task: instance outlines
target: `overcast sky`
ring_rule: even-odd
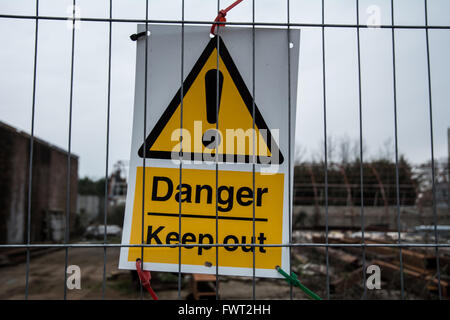
[[[76,32],[73,109],[72,151],[79,156],[79,176],[101,177],[105,171],[108,50],[108,23],[82,22]],[[399,152],[414,164],[430,160],[430,134],[425,30],[406,29],[396,31],[396,55]],[[67,150],[68,138],[71,33],[65,21],[50,21],[40,20],[39,25],[35,135]],[[362,29],[361,34],[363,133],[366,158],[376,158],[388,146],[393,156],[394,124],[391,31],[387,29]],[[31,127],[34,39],[35,21],[0,18],[0,120],[29,133]],[[328,133],[336,141],[345,137],[355,140],[359,138],[358,88],[356,30],[339,28],[326,30],[326,76]],[[302,28],[300,53],[296,137],[296,144],[302,146],[303,160],[319,154],[323,135],[322,58],[321,28]],[[136,29],[135,23],[113,23],[110,159],[110,169],[117,160],[128,160],[132,129],[136,44],[128,38]],[[450,125],[450,30],[429,30],[430,46],[435,152],[437,158],[447,157],[447,129]],[[341,23],[354,24],[356,20],[355,0],[325,0],[325,19],[327,23]],[[321,0],[291,0],[290,22],[321,23]],[[423,0],[395,0],[395,24],[424,24]],[[256,22],[286,22],[286,0],[256,0]],[[216,17],[217,2],[213,0],[185,0],[185,19],[210,21]],[[181,0],[150,0],[149,19],[181,19]],[[113,0],[113,18],[145,18],[145,0]],[[450,0],[429,0],[429,25],[450,25]],[[82,17],[109,17],[109,0],[77,0]],[[34,0],[0,0],[0,14],[35,15]],[[40,16],[69,16],[72,0],[40,0]],[[390,24],[390,0],[360,0],[360,20],[364,25],[369,16],[366,8],[376,4],[380,9],[381,24]],[[252,21],[251,0],[245,0],[227,15],[228,21]],[[233,0],[221,1],[221,8],[228,6]]]

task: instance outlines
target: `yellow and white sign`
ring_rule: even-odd
[[[188,70],[181,86],[180,31],[179,27],[151,25],[150,30],[148,56],[145,56],[145,38],[137,42],[136,90],[130,170],[122,243],[128,245],[148,244],[153,247],[122,247],[119,268],[134,269],[136,259],[141,258],[147,270],[198,273],[233,275],[253,275],[253,267],[257,276],[278,277],[275,266],[289,267],[288,248],[284,245],[289,243],[290,225],[289,187],[292,191],[292,163],[293,147],[293,131],[289,147],[288,114],[291,107],[291,126],[295,129],[295,103],[297,80],[299,30],[290,30],[293,48],[289,48],[286,30],[257,29],[255,40],[256,59],[254,88],[252,74],[252,30],[244,28],[225,28],[220,35],[210,39],[206,27],[184,27],[184,65]],[[291,57],[291,80],[288,79],[288,56]],[[145,57],[148,65],[148,77],[145,85]],[[291,83],[291,101],[289,106],[288,87]],[[144,140],[144,121],[147,134]]]
[[[283,174],[261,176],[258,172],[256,177],[258,182],[255,189],[255,205],[256,241],[252,241],[253,233],[253,205],[252,172],[220,171],[220,184],[216,194],[215,183],[215,171],[209,170],[183,169],[183,185],[179,186],[179,168],[152,168],[146,170],[145,179],[146,185],[150,186],[148,201],[145,202],[144,213],[144,239],[147,244],[172,244],[176,243],[191,244],[199,243],[204,244],[220,243],[227,244],[246,244],[254,242],[258,244],[282,243]],[[252,247],[225,246],[219,248],[219,265],[227,267],[252,268],[253,258]],[[216,249],[209,246],[183,248],[181,259],[183,264],[204,266],[216,264]],[[143,167],[138,167],[130,243],[141,243],[142,213],[142,187]],[[281,248],[269,248],[261,246],[256,248],[256,268],[270,269],[281,263]],[[178,264],[178,249],[166,247],[150,250],[144,254],[145,262]],[[141,248],[131,248],[127,260],[134,261],[141,256]],[[182,202],[181,225],[181,234],[179,230],[179,198]],[[216,196],[218,197],[218,234],[216,234]]]

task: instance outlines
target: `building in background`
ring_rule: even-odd
[[[31,202],[31,241],[60,241],[64,239],[67,204],[67,185],[68,153],[64,150],[34,137]],[[30,135],[14,128],[0,121],[0,243],[23,243],[27,241],[27,225],[30,149]],[[77,196],[78,170],[78,156],[71,154],[70,159],[70,226],[73,227],[75,223]]]
[[[109,205],[112,206],[125,205],[126,200],[127,188],[128,166],[128,162],[124,161],[118,161],[114,166],[113,172],[111,174],[109,181],[108,195]]]
[[[438,177],[436,185],[436,202],[438,207],[447,208],[450,213],[450,127],[447,130],[448,147],[448,151],[447,166],[443,169],[442,178]]]
[[[78,194],[77,199],[77,212],[82,218],[81,224],[86,226],[97,221],[99,218],[100,213],[103,208],[102,203],[102,198],[96,195],[90,195]]]

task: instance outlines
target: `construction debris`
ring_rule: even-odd
[[[438,295],[439,283],[436,273],[437,260],[435,250],[426,250],[422,248],[400,248],[392,246],[369,246],[364,249],[366,263],[366,267],[370,265],[378,265],[381,269],[381,277],[383,281],[397,289],[400,285],[400,272],[403,270],[404,283],[408,283],[408,291],[419,296],[425,294]],[[354,286],[362,286],[363,273],[362,264],[362,258],[363,248],[358,246],[345,246],[349,244],[359,244],[363,243],[361,238],[344,236],[330,237],[327,239],[322,235],[318,236],[316,235],[311,238],[316,243],[343,244],[342,247],[320,247],[315,247],[314,250],[322,255],[328,254],[329,260],[335,264],[339,264],[344,272],[339,278],[334,276],[330,284],[330,292],[335,293],[339,291],[344,291]],[[449,298],[450,288],[450,279],[449,275],[450,257],[445,252],[441,252],[439,256],[441,293],[444,298]],[[396,241],[389,239],[382,239],[378,236],[364,240],[364,244],[395,244]],[[402,259],[400,260],[400,250]]]
[[[216,278],[214,275],[202,274],[192,274],[191,281],[191,285],[193,297],[195,300],[206,299],[211,298],[211,297],[215,298],[216,294]]]

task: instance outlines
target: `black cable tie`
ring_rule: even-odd
[[[146,33],[148,32],[145,31],[135,34],[130,35],[130,39],[133,41],[137,41],[140,38],[146,35]]]

